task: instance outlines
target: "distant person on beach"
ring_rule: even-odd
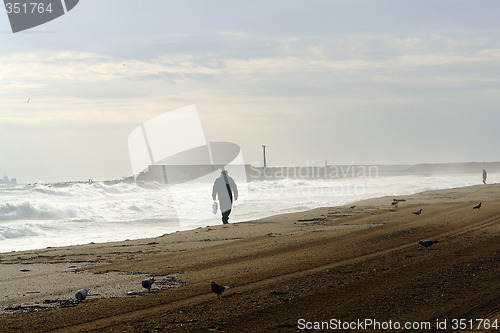
[[[233,197],[236,201],[238,197],[238,190],[236,184],[232,178],[228,174],[227,170],[222,170],[220,175],[215,181],[213,186],[212,195],[213,200],[215,201],[217,196],[219,201],[220,210],[222,214],[222,220],[223,224],[228,224],[228,220],[231,212],[233,201]]]
[[[482,180],[483,184],[486,184],[487,174],[486,170],[484,169],[483,168],[482,175]]]

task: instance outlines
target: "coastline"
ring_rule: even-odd
[[[434,322],[440,318],[500,318],[500,264],[498,258],[500,235],[500,184],[424,192],[404,197],[405,201],[396,208],[390,206],[391,198],[385,197],[360,201],[353,210],[347,206],[319,208],[304,212],[273,216],[257,220],[184,231],[153,238],[98,244],[92,244],[0,254],[1,273],[0,326],[6,332],[18,330],[42,331],[58,329],[113,331],[144,331],[149,330],[186,331],[192,330],[247,331],[256,330],[288,331],[297,329],[299,319],[327,321],[334,317],[344,320],[367,318]],[[211,280],[231,286],[222,298],[218,298],[210,292],[209,284]],[[64,301],[74,299],[74,292],[82,288],[92,288],[88,299],[79,304]],[[158,282],[149,294],[140,285],[141,279],[154,276]],[[429,250],[419,247],[418,240],[436,239],[441,242]],[[421,207],[424,212],[419,216],[410,214]],[[479,202],[483,203],[481,210],[471,210]]]

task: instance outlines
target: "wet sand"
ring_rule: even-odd
[[[349,206],[320,208],[305,212],[275,216],[254,221],[209,227],[167,235],[158,238],[0,254],[0,332],[82,331],[89,332],[208,332],[291,332],[306,326],[314,328],[314,322],[338,323],[334,319],[350,323],[372,318],[384,325],[399,323],[430,323],[432,328],[417,331],[430,331],[436,329],[436,321],[447,321],[446,331],[452,331],[453,319],[473,319],[473,332],[494,332],[493,328],[480,330],[476,319],[498,320],[500,326],[500,184],[427,192],[399,198],[407,199],[396,208],[391,206],[392,196],[359,202],[353,210]],[[220,298],[209,290],[211,280],[231,287]],[[91,288],[88,298],[80,303],[74,300],[75,290]],[[141,287],[141,280],[155,276],[156,282],[150,292]],[[428,239],[440,241],[430,248],[423,248],[418,241]],[[481,209],[471,208],[482,201]],[[422,215],[411,214],[421,208]],[[379,331],[365,328],[365,332]]]

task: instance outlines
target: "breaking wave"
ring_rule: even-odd
[[[132,184],[124,183],[122,182],[111,185],[104,184],[104,183],[97,182],[92,184],[84,183],[66,183],[46,184],[42,184],[31,186],[31,190],[39,193],[54,196],[85,197],[94,197],[132,193],[144,192],[145,188]],[[152,185],[147,188],[150,189],[161,189],[161,186]]]
[[[62,209],[46,204],[33,204],[28,201],[17,203],[7,203],[0,205],[0,220],[55,220],[67,218],[73,218],[79,216],[80,212],[75,209],[68,208]]]
[[[31,224],[24,224],[26,225],[6,226],[0,226],[0,240],[10,239],[22,237],[27,236],[39,236],[44,235],[44,232],[35,225]]]

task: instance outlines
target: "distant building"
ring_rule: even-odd
[[[5,185],[17,185],[17,181],[16,178],[9,179],[5,174],[3,178],[4,179],[0,179],[0,184]]]

